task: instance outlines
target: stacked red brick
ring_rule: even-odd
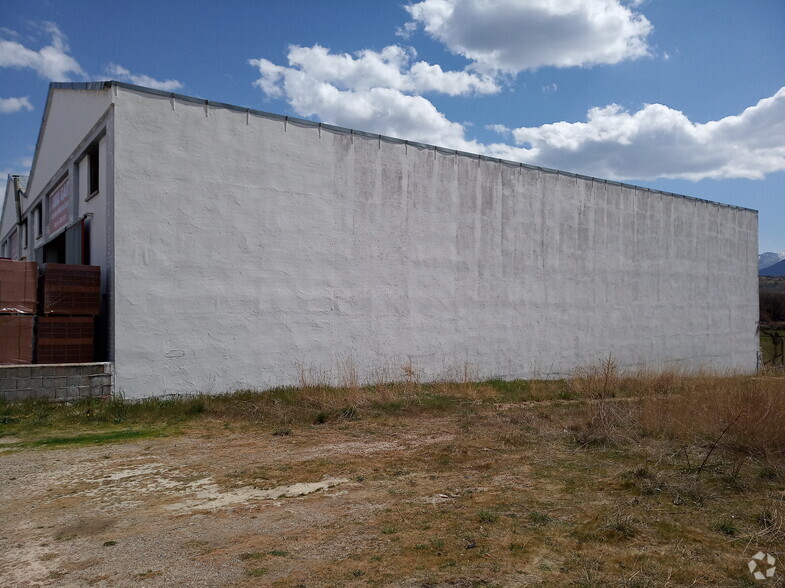
[[[37,326],[36,349],[36,363],[69,363],[92,362],[94,358],[94,321],[100,310],[100,270],[99,266],[72,265],[48,263],[41,265],[39,282],[40,308]]]
[[[33,349],[34,315],[37,303],[37,264],[33,262],[22,262],[6,260],[0,260],[0,364],[28,364],[33,362]]]

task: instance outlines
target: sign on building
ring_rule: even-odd
[[[70,193],[68,189],[68,180],[66,179],[48,196],[48,209],[49,213],[48,220],[48,228],[50,236],[67,225],[69,220],[70,202]]]

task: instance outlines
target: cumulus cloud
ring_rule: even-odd
[[[37,72],[40,76],[53,81],[71,81],[71,73],[81,78],[87,77],[76,60],[68,54],[70,50],[65,36],[54,23],[47,22],[42,24],[42,28],[50,37],[50,43],[37,51],[26,47],[19,42],[6,39],[0,39],[0,67],[29,68]],[[3,33],[9,37],[8,32],[4,29]]]
[[[159,80],[144,74],[136,74],[132,73],[127,69],[117,64],[111,63],[107,66],[106,70],[109,75],[114,76],[117,80],[128,82],[133,84],[161,90],[166,91],[174,91],[182,88],[183,84],[179,81],[173,79]]]
[[[429,100],[420,96],[408,95],[398,89],[386,87],[369,87],[364,83],[360,84],[360,89],[344,88],[339,76],[321,78],[302,69],[278,66],[264,59],[250,61],[263,76],[253,83],[271,97],[284,97],[299,116],[314,116],[327,123],[423,142],[434,143],[458,149],[479,150],[479,144],[465,140],[463,125],[448,120]]]
[[[285,99],[299,116],[314,117],[328,123],[496,157],[617,180],[668,178],[696,180],[707,178],[763,178],[766,174],[785,170],[785,87],[736,116],[696,124],[681,112],[661,104],[648,104],[634,113],[614,104],[589,109],[586,122],[560,122],[534,127],[509,128],[503,125],[488,125],[484,127],[513,142],[484,144],[467,137],[467,125],[450,120],[428,100],[414,92],[435,88],[446,94],[475,93],[485,78],[443,77],[467,72],[443,72],[440,67],[421,62],[410,65],[414,51],[391,46],[379,52],[365,51],[352,55],[332,55],[327,49],[317,46],[311,48],[291,47],[288,66],[280,66],[262,58],[248,61],[259,70],[260,77],[253,83],[269,97]]]
[[[553,168],[569,170],[611,179],[635,179],[678,178],[692,180],[734,178],[761,179],[767,174],[785,170],[785,86],[771,97],[763,99],[740,114],[704,123],[694,123],[681,112],[660,104],[648,104],[633,114],[616,104],[589,109],[586,122],[560,122],[534,127],[522,127],[511,130],[516,146],[496,144],[485,147],[486,153]]]
[[[406,22],[403,26],[396,29],[395,35],[407,39],[416,31],[418,26],[417,23],[412,21],[413,22]]]
[[[650,55],[646,39],[653,28],[649,21],[618,0],[502,0],[424,0],[405,7],[411,17],[432,37],[443,43],[454,53],[462,55],[473,61],[479,71],[501,71],[513,73],[545,66],[566,67],[617,63]]]
[[[28,97],[13,97],[9,98],[0,98],[0,113],[14,113],[23,110],[32,111],[33,107]]]
[[[462,71],[445,71],[438,65],[433,65],[423,61],[411,62],[417,55],[413,48],[405,48],[395,45],[386,47],[378,52],[370,50],[359,51],[353,56],[349,54],[333,54],[326,48],[316,45],[312,47],[290,46],[288,56],[289,67],[277,66],[264,59],[253,59],[248,62],[257,67],[262,77],[256,85],[271,96],[280,96],[282,91],[278,84],[285,76],[292,74],[302,75],[318,81],[328,83],[339,89],[362,91],[374,88],[384,88],[419,94],[433,92],[453,95],[497,93],[500,89],[493,77]]]
[[[355,54],[333,54],[326,48],[316,45],[312,47],[291,46],[288,55],[288,66],[279,66],[266,59],[250,59],[249,64],[257,68],[261,76],[253,84],[271,98],[284,98],[299,116],[314,116],[328,123],[465,150],[479,150],[479,143],[466,140],[463,125],[450,121],[420,94],[431,92],[454,96],[497,93],[500,89],[493,77],[464,71],[444,71],[440,66],[414,60],[417,55],[413,49],[390,45],[378,52],[369,50],[360,51]]]

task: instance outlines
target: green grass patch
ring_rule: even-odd
[[[455,406],[458,400],[450,396],[449,396],[427,392],[418,395],[418,402],[421,408],[428,410],[444,410],[449,409]]]
[[[205,395],[180,398],[153,398],[134,402],[118,397],[107,400],[98,398],[90,398],[68,403],[61,403],[41,401],[7,402],[0,402],[0,436],[28,433],[54,428],[63,428],[105,426],[115,426],[119,424],[169,424],[180,423],[204,416],[209,412],[212,399]]]
[[[52,447],[77,445],[85,445],[118,442],[147,438],[165,436],[167,432],[160,430],[142,429],[144,430],[119,430],[113,431],[85,433],[80,435],[62,436],[49,436],[15,444],[10,444],[10,446],[24,447]]]
[[[531,387],[531,382],[526,380],[514,380],[508,381],[495,379],[493,380],[488,380],[482,383],[492,388],[497,394],[500,401],[507,402],[519,402],[531,399],[530,391]]]
[[[489,387],[496,392],[498,401],[510,403],[557,399],[567,399],[569,392],[565,380],[505,380],[493,379],[481,382],[481,384]]]
[[[479,520],[483,523],[496,523],[499,519],[499,514],[493,511],[489,510],[479,510],[477,514]]]

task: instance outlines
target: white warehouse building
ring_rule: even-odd
[[[757,362],[757,213],[752,210],[232,106],[112,81],[51,84],[30,177],[9,177],[0,230],[1,255],[45,262],[83,262],[101,266],[103,302],[98,359],[114,362],[115,390],[131,398],[195,392],[220,392],[294,384],[300,369],[340,379],[340,369],[358,373],[359,380],[402,379],[402,365],[426,380],[451,377],[467,368],[475,378],[558,377],[612,354],[620,366],[707,368],[752,372]]]

